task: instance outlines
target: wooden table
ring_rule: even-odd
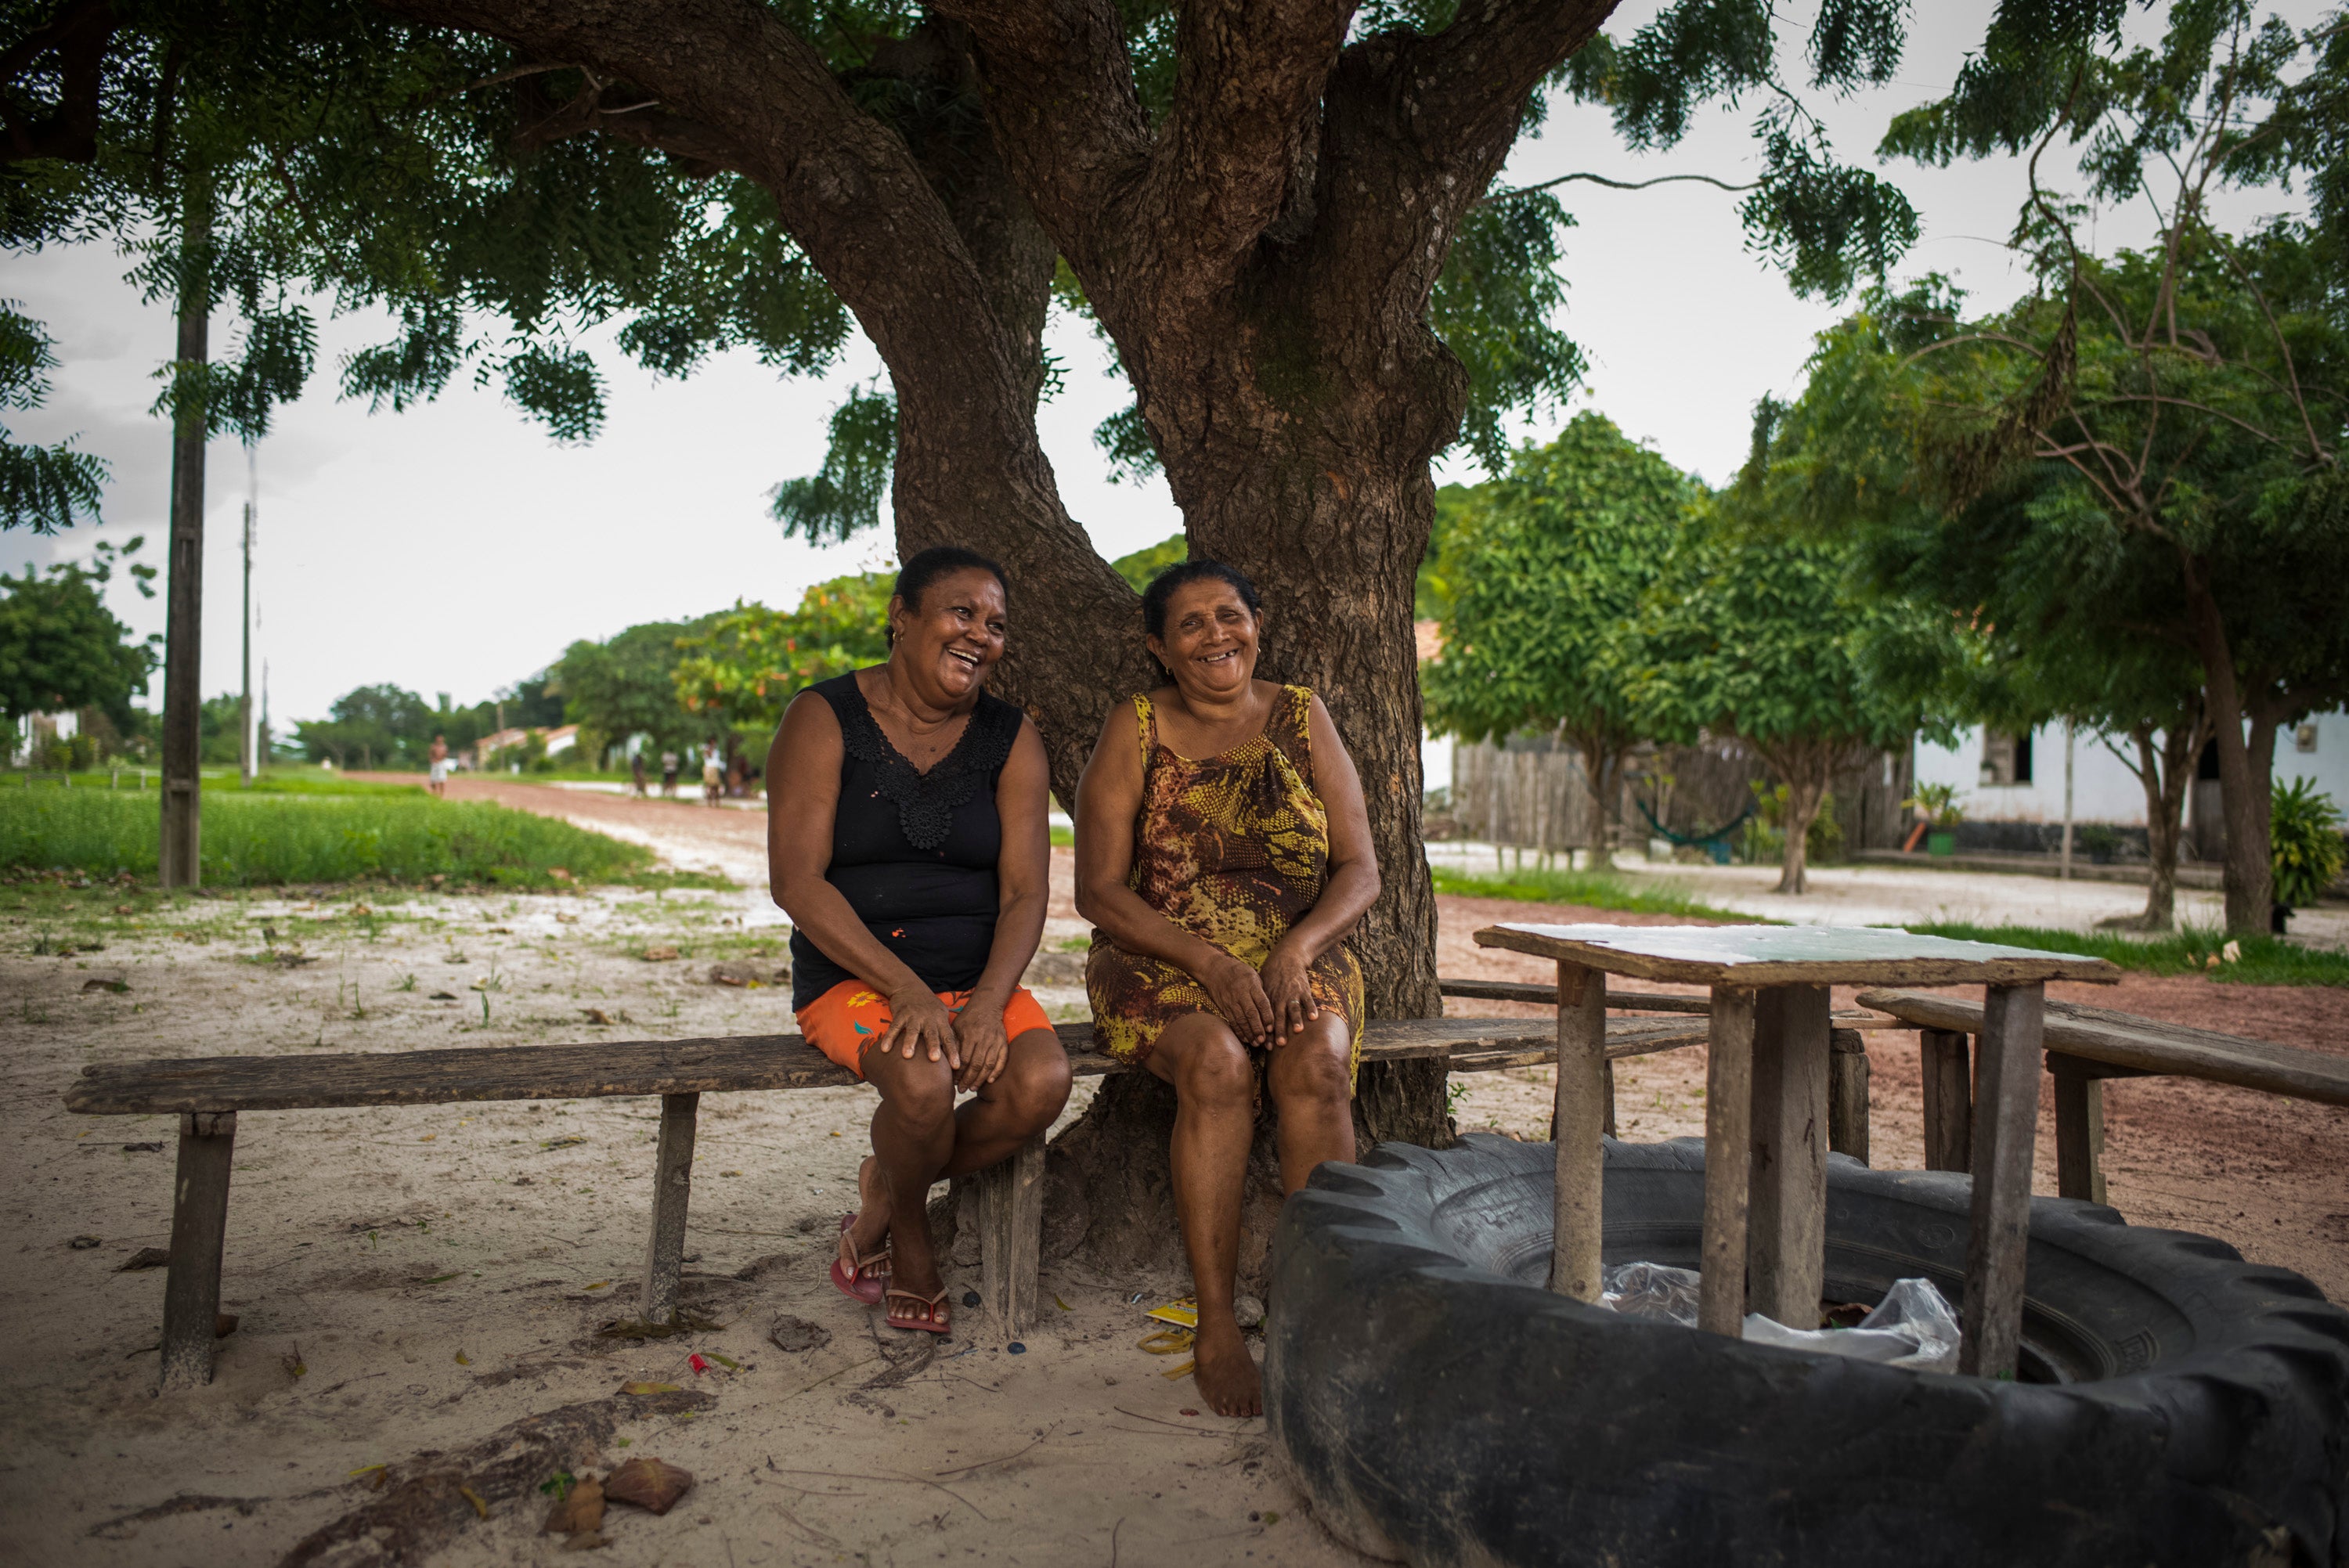
[[[1974,1376],[2013,1376],[2017,1364],[2043,1035],[2044,985],[2048,980],[2116,981],[2120,971],[2102,959],[1920,935],[1886,927],[1507,925],[1477,931],[1475,943],[1552,958],[1557,965],[1556,1225],[1550,1289],[1588,1302],[1600,1294],[1606,974],[1710,986],[1704,1198],[1701,1250],[1700,1326],[1737,1337],[1747,1306],[1797,1328],[1815,1326],[1824,1283],[1830,985],[1986,985],[1974,1124],[1973,1188],[1960,1369]]]

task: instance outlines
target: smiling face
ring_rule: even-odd
[[[889,609],[890,626],[895,635],[890,662],[913,679],[926,698],[950,707],[978,690],[1004,652],[1008,610],[1002,586],[991,573],[975,567],[953,571],[929,583],[915,605],[893,597]]]
[[[1163,634],[1147,638],[1147,645],[1183,691],[1203,696],[1225,696],[1245,687],[1253,676],[1258,647],[1259,622],[1235,588],[1217,578],[1204,578],[1175,589],[1168,600]]]

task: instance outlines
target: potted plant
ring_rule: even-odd
[[[2349,852],[2349,842],[2344,842],[2342,813],[2330,797],[2316,792],[2307,779],[2297,779],[2287,784],[2279,781],[2272,788],[2271,827],[2274,904],[2271,929],[2281,935],[2285,930],[2291,911],[2313,905],[2340,873]]]
[[[1905,808],[1920,812],[1927,825],[1926,846],[1930,855],[1943,857],[1953,855],[1956,848],[1955,828],[1962,820],[1962,811],[1956,802],[1957,787],[1945,783],[1918,784],[1914,796],[1904,803]]]

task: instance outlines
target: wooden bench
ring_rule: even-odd
[[[675,1322],[700,1094],[844,1087],[859,1081],[793,1035],[315,1055],[161,1059],[87,1067],[64,1097],[68,1110],[91,1115],[177,1113],[181,1119],[161,1354],[163,1387],[206,1383],[211,1375],[233,1150],[240,1112],[514,1100],[660,1096],[662,1107],[655,1161],[655,1192],[640,1308],[642,1321],[657,1326]],[[980,1177],[982,1301],[1009,1335],[1033,1321],[1039,1286],[1044,1148],[1041,1137]],[[1547,1019],[1467,1018],[1376,1021],[1364,1029],[1365,1060],[1447,1057],[1452,1071],[1482,1071],[1552,1062],[1556,1031]],[[1611,1019],[1606,1047],[1609,1058],[1674,1048],[1705,1039],[1703,1018]],[[1129,1070],[1092,1049],[1091,1023],[1074,1023],[1059,1029],[1079,1077]]]
[[[2104,1202],[2102,1079],[2117,1077],[2183,1076],[2333,1105],[2349,1105],[2349,1057],[2187,1026],[2081,1004],[2052,1000],[2044,1003],[2045,1062],[2054,1088],[2058,1191],[2063,1197]],[[1961,995],[1881,988],[1862,992],[1857,1000],[1920,1029],[1927,1169],[1965,1171],[1970,1166],[1972,1112],[1971,1041],[1983,1031],[1982,1006]]]

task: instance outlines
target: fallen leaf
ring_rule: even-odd
[[[583,1288],[588,1291],[593,1291],[607,1287],[612,1282],[607,1280],[590,1283]]]
[[[128,915],[135,913],[135,906],[129,903],[119,903],[114,906],[113,913],[118,915]]]
[[[471,1358],[460,1350],[455,1354],[455,1363],[460,1366],[469,1366],[472,1364]]]
[[[622,1386],[621,1392],[637,1396],[648,1396],[680,1391],[680,1386],[674,1383],[644,1381],[630,1381]]]
[[[679,951],[676,947],[664,945],[647,948],[642,955],[647,962],[658,962],[675,960],[680,957]]]
[[[165,1146],[159,1140],[125,1143],[121,1147],[121,1152],[160,1152]]]
[[[582,1136],[567,1136],[543,1141],[540,1146],[543,1151],[585,1144],[587,1140]]]
[[[215,1338],[226,1337],[234,1332],[241,1320],[239,1315],[222,1313],[215,1315]]]
[[[732,1370],[740,1370],[740,1364],[723,1355],[713,1351],[709,1353],[709,1358],[723,1365]]]
[[[131,989],[127,983],[119,979],[94,978],[85,980],[81,988],[82,994],[99,993],[123,994]]]
[[[88,1250],[97,1248],[102,1244],[98,1238],[82,1233],[70,1238],[68,1244],[70,1250]]]
[[[438,1134],[428,1133],[419,1138],[419,1142],[429,1142],[436,1140]]]
[[[573,880],[573,874],[565,868],[559,866],[548,867],[547,874],[552,878],[558,881],[568,882]]]
[[[420,1284],[428,1285],[440,1284],[458,1277],[458,1272],[452,1272],[415,1282]],[[460,1361],[463,1360],[460,1355]]]
[[[439,1001],[452,1001],[460,999],[454,994],[441,991],[437,991],[429,995],[429,999]]]
[[[486,929],[490,934],[512,934],[512,928],[498,926],[493,926]]]
[[[298,1378],[305,1375],[307,1369],[297,1344],[294,1349],[281,1357],[281,1364],[291,1377]]]
[[[474,1508],[478,1518],[485,1520],[489,1517],[488,1507],[484,1500],[469,1487],[460,1485],[459,1493]]]
[[[384,1470],[388,1467],[383,1463],[379,1462],[375,1464],[360,1467],[347,1472],[347,1479],[356,1479],[368,1474]]]
[[[556,922],[564,923],[576,923],[580,917],[576,914],[558,912],[555,915]]]
[[[613,1021],[609,1015],[603,1009],[591,1007],[582,1009],[587,1023],[594,1026],[609,1026]]]
[[[361,903],[354,905],[349,913],[354,915],[363,916],[370,915],[374,913],[368,904]]]
[[[740,1177],[744,1173],[739,1170],[727,1170],[719,1172],[721,1177]]]
[[[1055,1293],[1053,1298],[1059,1309],[1064,1312],[1072,1311],[1068,1304]]]
[[[607,1499],[641,1507],[657,1515],[664,1514],[695,1484],[691,1473],[655,1458],[642,1457],[627,1460],[605,1478],[602,1487]]]
[[[150,1246],[139,1250],[115,1272],[134,1272],[160,1267],[167,1267],[171,1260],[168,1249]]]
[[[1279,1521],[1281,1516],[1278,1512],[1268,1510],[1263,1512],[1263,1522],[1269,1524],[1277,1524]]]
[[[576,1535],[595,1532],[601,1523],[606,1505],[601,1482],[592,1478],[579,1481],[569,1489],[568,1494],[558,1501],[549,1513],[544,1525],[544,1532]]]

